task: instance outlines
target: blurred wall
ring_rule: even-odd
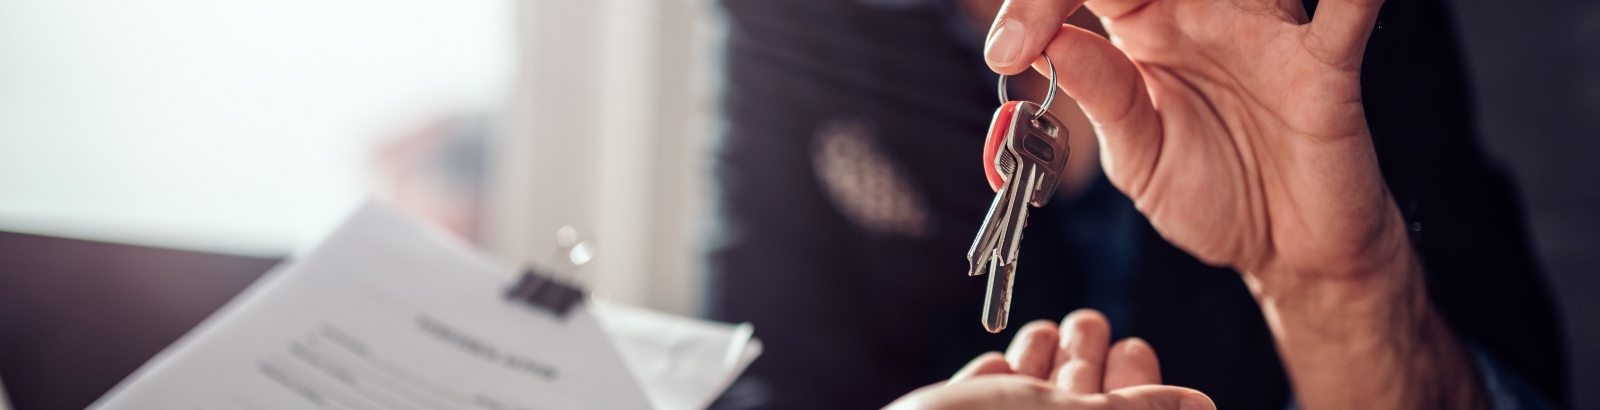
[[[720,28],[713,0],[524,0],[516,3],[518,49],[521,53],[512,95],[488,144],[486,206],[482,237],[485,246],[503,259],[516,264],[551,265],[555,260],[555,234],[561,226],[571,226],[596,248],[594,261],[578,269],[577,279],[610,300],[688,315],[700,309],[705,226],[711,189],[707,159],[717,124]]]
[[[199,0],[0,0],[0,230],[256,255],[279,255],[329,229],[362,201],[372,184],[369,166],[378,140],[441,113],[492,110],[506,93],[514,59],[511,0],[248,0],[219,2]]]
[[[1577,409],[1600,409],[1600,2],[1593,0],[1454,0],[1476,93],[1479,120],[1486,149],[1512,171],[1521,185],[1534,239],[1551,284],[1561,302],[1567,325],[1572,390]]]

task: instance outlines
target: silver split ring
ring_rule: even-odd
[[[1041,105],[1041,109],[1033,115],[1034,120],[1040,118],[1049,108],[1058,89],[1057,84],[1056,70],[1048,54],[1041,54],[1046,61],[1050,73],[1049,77],[1050,83],[1047,95]],[[1010,101],[1007,96],[1007,92],[1006,81],[1007,75],[1000,75],[998,86],[998,94],[1002,105]]]

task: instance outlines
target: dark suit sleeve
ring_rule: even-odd
[[[1527,238],[1523,215],[1513,183],[1503,171],[1485,164],[1457,169],[1462,175],[1437,181],[1429,189],[1432,201],[1418,203],[1412,211],[1413,235],[1419,253],[1423,255],[1430,296],[1457,336],[1497,359],[1504,369],[1518,376],[1554,402],[1565,404],[1567,395],[1563,335],[1552,297]]]
[[[1513,179],[1486,155],[1478,140],[1470,90],[1450,11],[1441,0],[1394,0],[1384,4],[1368,46],[1362,68],[1363,99],[1384,177],[1410,227],[1414,244],[1423,261],[1430,297],[1458,337],[1481,348],[1557,404],[1567,404],[1564,340],[1553,300],[1529,241],[1523,211]]]

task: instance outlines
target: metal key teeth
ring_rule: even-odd
[[[985,298],[985,306],[981,322],[985,329],[991,333],[998,333],[1007,326],[1012,287],[1015,271],[1015,264],[1005,265],[1000,265],[998,261],[999,257],[996,254],[990,265],[994,271],[989,274],[988,291]]]
[[[1009,177],[1014,173],[1016,165],[1016,161],[1013,155],[1008,154],[1004,148],[998,155],[996,169],[1000,175]]]

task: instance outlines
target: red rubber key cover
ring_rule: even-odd
[[[997,154],[1011,125],[1012,120],[1016,117],[1015,113],[1022,101],[1008,101],[997,110],[991,124],[984,147],[984,166],[985,174],[992,190],[998,192],[1005,182],[996,168]]]

